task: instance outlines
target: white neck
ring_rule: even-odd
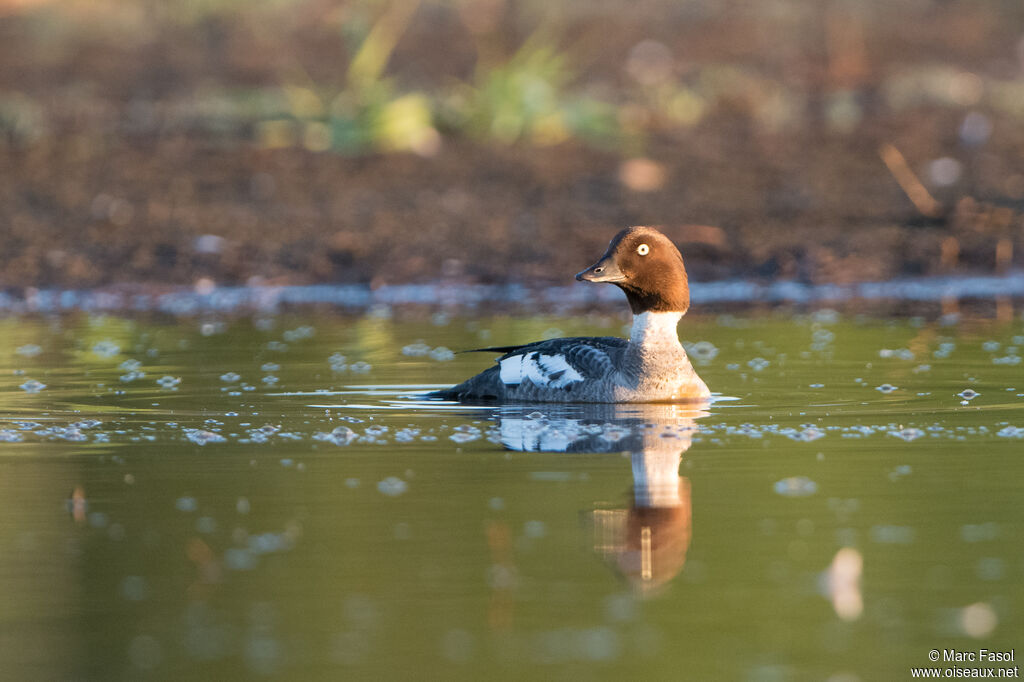
[[[633,316],[633,322],[630,334],[630,343],[645,347],[664,346],[666,345],[680,347],[677,331],[677,326],[683,313],[673,312],[644,312]]]

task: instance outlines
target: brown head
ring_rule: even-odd
[[[605,253],[598,262],[575,276],[578,281],[605,282],[614,283],[624,291],[634,314],[646,312],[687,312],[690,300],[687,276],[682,257],[673,243],[654,227],[629,227],[619,232],[611,241]]]

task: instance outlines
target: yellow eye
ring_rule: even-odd
[[[646,255],[650,252],[650,248],[646,243],[640,244],[637,248],[637,253],[642,256]]]

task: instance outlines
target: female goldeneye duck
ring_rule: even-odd
[[[431,393],[428,397],[471,402],[679,402],[707,400],[711,393],[694,370],[678,338],[676,326],[689,307],[688,281],[683,260],[673,242],[652,227],[631,227],[618,232],[599,261],[576,275],[576,280],[614,283],[624,291],[634,316],[630,338],[602,337],[580,337],[555,339],[522,345],[479,349],[502,353],[496,365],[452,388]]]

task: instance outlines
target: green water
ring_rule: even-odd
[[[1024,578],[1024,363],[1024,324],[975,319],[949,325],[825,313],[687,317],[681,332],[703,360],[697,369],[720,398],[709,406],[476,408],[422,403],[412,396],[423,387],[454,383],[489,364],[487,355],[448,355],[442,350],[527,341],[553,335],[620,334],[622,318],[342,318],[327,313],[218,321],[75,316],[0,319],[0,583],[6,592],[0,618],[0,662],[6,679],[58,680],[167,679],[467,679],[909,680],[911,666],[929,666],[929,650],[1024,649],[1022,582]]]

